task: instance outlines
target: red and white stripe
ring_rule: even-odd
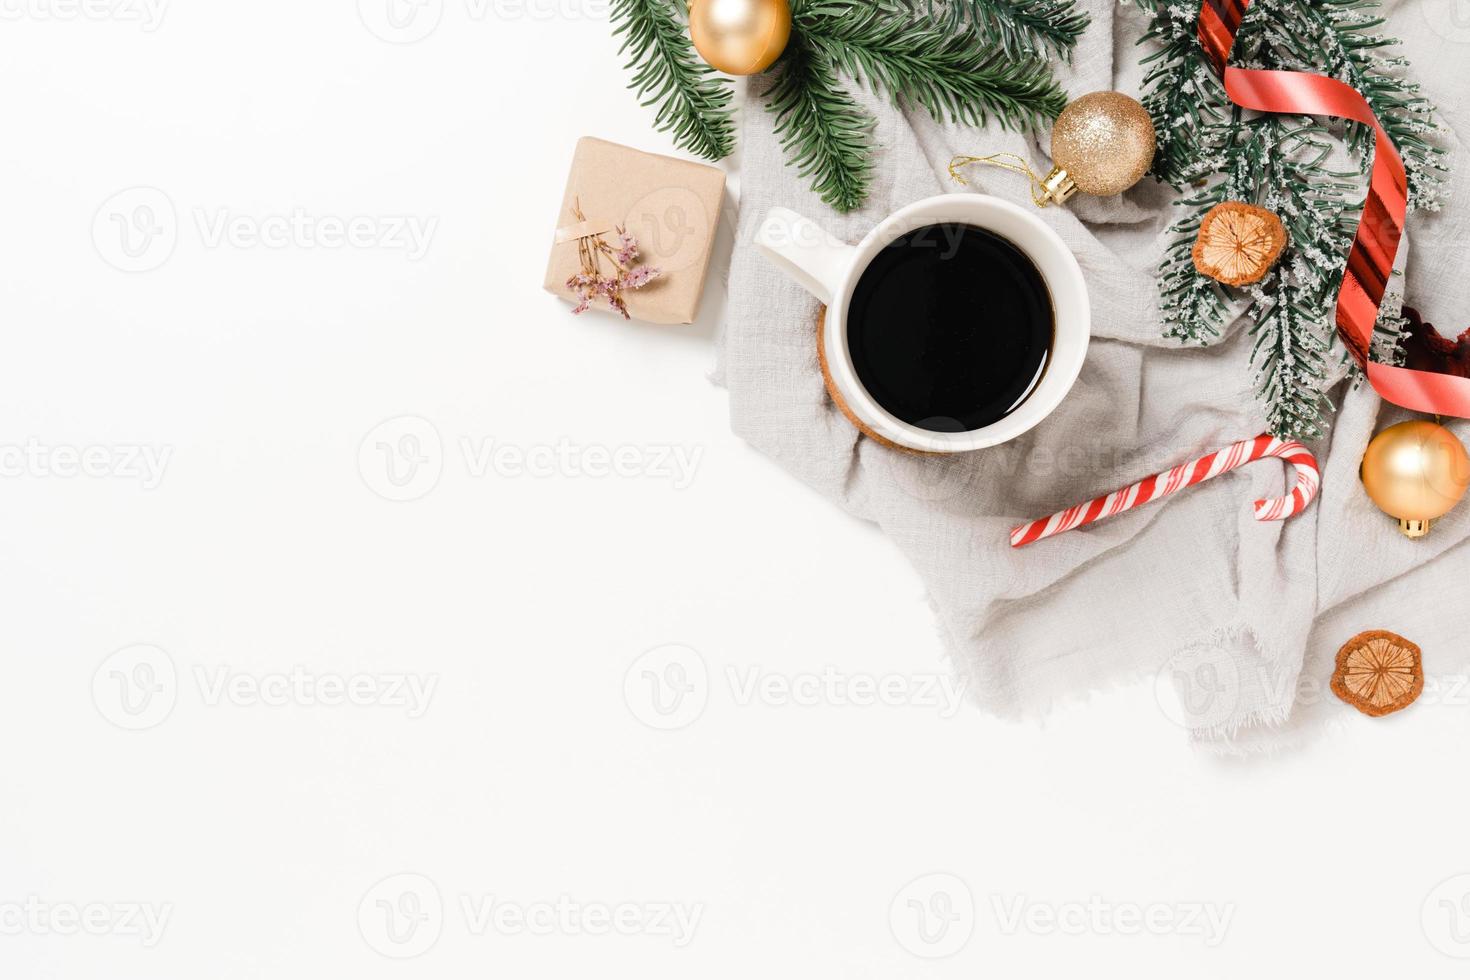
[[[1120,490],[1014,528],[1010,539],[1012,547],[1019,547],[1152,502],[1256,460],[1272,456],[1292,465],[1296,475],[1296,485],[1287,496],[1255,501],[1254,516],[1259,522],[1284,520],[1302,511],[1315,497],[1320,486],[1319,467],[1313,455],[1300,442],[1280,440],[1268,435],[1261,435],[1147,478]]]

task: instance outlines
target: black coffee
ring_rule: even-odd
[[[1053,341],[1054,321],[1049,291],[1038,269],[1022,251],[1007,240],[980,228],[944,223],[917,229],[884,248],[865,269],[854,291],[847,319],[850,356],[862,385],[885,410],[904,421],[929,431],[965,431],[985,426],[1010,414],[1030,395],[1042,377]]]

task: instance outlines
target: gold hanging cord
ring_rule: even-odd
[[[973,164],[983,164],[1025,175],[1030,181],[1032,198],[1035,205],[1043,208],[1055,203],[1064,203],[1076,189],[1064,170],[1055,167],[1051,174],[1044,178],[1036,173],[1023,158],[1011,153],[995,153],[985,156],[956,156],[950,161],[949,172],[952,179],[962,186],[968,186],[969,182],[962,174],[962,169]]]

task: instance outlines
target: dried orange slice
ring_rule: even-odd
[[[1339,650],[1330,687],[1338,697],[1367,715],[1378,717],[1400,710],[1415,701],[1423,690],[1424,682],[1420,647],[1398,635],[1385,631],[1369,631],[1355,636]]]
[[[1203,219],[1192,253],[1193,262],[1199,272],[1227,285],[1236,286],[1254,283],[1263,278],[1280,256],[1286,244],[1285,228],[1279,218],[1269,210],[1240,202],[1229,201],[1215,205]]]

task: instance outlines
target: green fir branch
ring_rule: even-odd
[[[859,208],[869,193],[872,168],[870,156],[872,120],[837,82],[833,65],[821,54],[794,37],[767,96],[766,107],[776,115],[775,129],[790,165],[796,167],[803,178],[811,177],[813,190],[828,204],[842,213]]]
[[[1291,438],[1313,438],[1321,434],[1323,416],[1331,408],[1323,390],[1329,341],[1320,321],[1320,309],[1313,280],[1294,274],[1292,269],[1277,267],[1254,290],[1252,333],[1255,340],[1251,358],[1258,372],[1257,381],[1266,408],[1268,431]]]
[[[946,8],[927,17],[915,11],[919,0],[793,0],[793,33],[766,94],[786,156],[825,201],[842,212],[857,208],[865,201],[871,181],[871,134],[874,123],[843,87],[839,75],[848,75],[895,100],[909,100],[937,118],[985,126],[992,118],[1009,128],[1021,128],[1055,118],[1067,101],[1040,51],[1068,52],[1088,22],[1070,0],[939,0]],[[700,61],[689,38],[680,0],[613,0],[612,20],[634,74],[630,85],[646,106],[657,105],[656,127],[672,131],[677,145],[716,161],[733,151],[735,135],[731,106],[731,82]]]
[[[1055,117],[1065,105],[1065,96],[1040,58],[1010,59],[1002,50],[983,44],[974,32],[950,30],[916,18],[900,5],[884,0],[795,0],[793,37],[778,66],[779,72],[767,94],[767,107],[776,114],[776,130],[789,162],[813,182],[813,190],[837,211],[851,211],[866,201],[871,179],[872,120],[844,89],[838,77],[843,73],[891,98],[911,100],[936,118],[983,125],[993,118],[1005,126],[1019,128]]]
[[[1376,32],[1385,21],[1366,12],[1377,5],[1355,0],[1319,0],[1315,3],[1290,3],[1271,8],[1280,24],[1267,27],[1274,46],[1299,64],[1317,66],[1314,70],[1345,82],[1363,95],[1403,158],[1409,181],[1410,209],[1438,210],[1446,166],[1444,150],[1428,141],[1437,131],[1433,104],[1421,94],[1420,86],[1403,78],[1409,63],[1406,58],[1381,53],[1399,43]],[[1374,135],[1369,127],[1353,124],[1349,130],[1350,148],[1366,166],[1371,162]]]
[[[732,89],[730,80],[718,75],[697,57],[676,0],[612,0],[611,19],[615,36],[624,38],[619,54],[630,53],[627,70],[635,70],[630,85],[645,106],[658,105],[655,124],[659,131],[672,131],[675,144],[711,161],[727,157],[735,147],[735,129],[731,110]]]
[[[1231,105],[1195,38],[1197,8],[1161,0],[1135,0],[1152,17],[1145,39],[1155,49],[1142,60],[1146,67],[1144,103],[1154,118],[1158,147],[1152,172],[1160,179],[1186,192],[1160,270],[1160,293],[1167,334],[1183,342],[1209,343],[1241,312],[1234,300],[1242,298],[1254,343],[1250,357],[1272,433],[1297,439],[1320,436],[1329,406],[1323,391],[1335,332],[1335,306],[1343,269],[1366,191],[1365,175],[1371,160],[1371,129],[1356,124],[1243,111]],[[1375,32],[1383,21],[1369,14],[1372,0],[1255,0],[1239,33],[1231,61],[1244,66],[1320,73],[1341,79],[1364,94],[1399,149],[1408,172],[1411,208],[1436,209],[1445,171],[1444,152],[1431,142],[1434,108],[1404,76],[1405,60],[1382,53],[1395,43]],[[1287,230],[1288,245],[1276,267],[1259,284],[1233,291],[1196,271],[1190,252],[1206,211],[1225,199],[1253,203],[1277,213]],[[1357,156],[1358,168],[1348,174],[1332,168],[1329,157],[1342,145]]]
[[[1219,124],[1230,115],[1222,83],[1212,71],[1200,71],[1203,55],[1192,20],[1177,19],[1169,8],[1161,5],[1140,42],[1157,44],[1157,51],[1141,60],[1146,69],[1142,102],[1155,124],[1156,150],[1152,171],[1156,177],[1179,190],[1213,171],[1220,148],[1217,141]],[[1139,0],[1147,10],[1152,0]]]
[[[973,32],[957,32],[903,15],[899,6],[862,0],[811,0],[798,6],[794,27],[807,46],[846,73],[897,100],[901,96],[921,106],[934,117],[983,126],[994,116],[1006,128],[1022,128],[1054,118],[1066,104],[1066,97],[1044,60],[1036,56],[1010,57],[1003,49],[986,45]]]
[[[1074,0],[938,0],[923,0],[927,14],[949,30],[967,27],[977,33],[986,44],[999,47],[1011,58],[1033,57],[1049,53],[1070,60],[1072,51],[1090,23],[1090,13],[1077,8]],[[916,0],[906,0],[911,6],[917,6]]]

